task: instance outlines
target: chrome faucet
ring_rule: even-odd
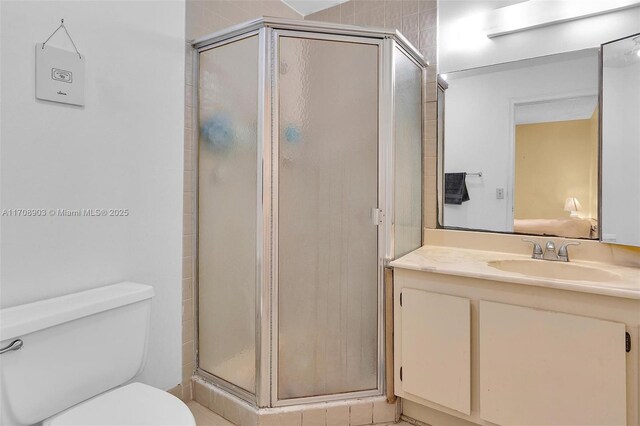
[[[543,260],[557,261],[558,260],[558,256],[555,250],[555,243],[552,241],[547,241],[545,245],[545,248],[543,256]]]
[[[579,245],[581,244],[578,242],[571,242],[563,244],[556,253],[555,243],[552,241],[547,241],[545,245],[545,250],[543,251],[541,246],[538,242],[529,239],[523,238],[522,241],[528,242],[533,244],[532,258],[540,260],[554,261],[569,262],[568,246]]]
[[[530,256],[534,259],[543,259],[543,252],[541,247],[539,243],[533,240],[523,238],[522,241],[532,243],[533,245],[533,249],[532,256]]]
[[[559,248],[557,256],[558,256],[558,260],[564,262],[569,262],[568,247],[569,246],[576,246],[581,244],[578,242],[570,242],[572,243],[567,243],[563,245]]]

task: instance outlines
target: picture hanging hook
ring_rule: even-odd
[[[61,23],[57,29],[52,33],[42,45],[42,49],[44,49],[47,42],[57,33],[60,28],[63,28],[64,30],[67,35],[80,59],[82,59],[82,57],[75,44],[64,24],[64,18],[61,18]]]

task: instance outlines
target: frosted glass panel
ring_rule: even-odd
[[[395,204],[394,221],[395,237],[394,242],[396,259],[420,247],[422,240],[422,89],[422,70],[401,51],[396,48],[394,53],[395,65],[395,95],[394,102],[395,124],[394,134],[395,148]]]
[[[199,366],[206,371],[251,392],[255,393],[255,340],[257,196],[258,181],[257,170],[258,59],[258,37],[255,36],[200,53],[199,108],[200,141],[199,146],[198,243],[199,247],[198,270],[199,313]]]
[[[377,311],[378,281],[377,228],[370,220],[370,209],[378,205],[378,156],[378,47],[374,45],[284,37],[280,40],[279,97],[279,240],[278,395],[280,399],[372,389],[377,388]]]

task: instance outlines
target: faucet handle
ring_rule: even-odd
[[[568,246],[576,246],[581,244],[578,242],[569,242],[571,243],[566,243],[561,246],[558,251],[558,256],[559,260],[566,262],[570,261],[569,260],[568,251]]]
[[[542,259],[543,257],[543,252],[542,248],[539,243],[533,240],[525,238],[523,238],[522,241],[532,243],[533,245],[533,249],[532,258],[537,259]]]

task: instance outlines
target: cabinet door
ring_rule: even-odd
[[[470,300],[463,298],[404,288],[402,292],[402,387],[403,391],[466,414],[470,414]]]
[[[502,425],[626,425],[625,344],[625,324],[492,302],[480,301],[480,414],[482,419]]]

